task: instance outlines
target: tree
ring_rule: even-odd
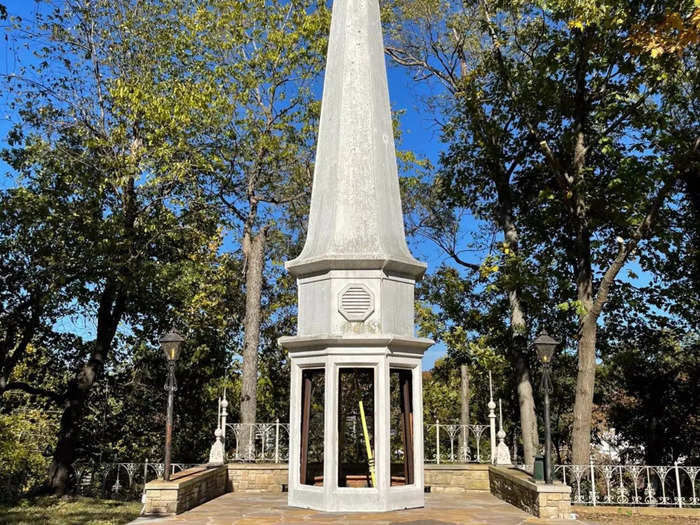
[[[659,139],[670,131],[670,120],[663,118],[671,99],[663,95],[676,82],[669,69],[678,65],[678,59],[662,62],[635,56],[627,29],[640,20],[651,20],[658,14],[656,4],[567,2],[558,1],[501,5],[483,1],[460,4],[444,3],[437,10],[419,3],[406,4],[409,34],[418,26],[425,38],[399,40],[409,45],[388,49],[398,62],[416,68],[419,75],[433,76],[447,87],[455,116],[443,127],[449,148],[442,160],[443,178],[437,180],[455,202],[502,229],[505,237],[498,263],[486,267],[502,275],[496,285],[509,296],[512,334],[520,338],[528,310],[533,315],[540,305],[524,298],[526,288],[538,280],[540,304],[551,302],[548,295],[560,298],[563,309],[577,316],[576,350],[579,359],[573,429],[573,461],[587,463],[589,451],[598,321],[619,273],[660,232],[666,231],[665,217],[671,209],[679,171],[669,151]]]
[[[700,360],[700,350],[696,334],[687,334],[683,337],[676,331],[668,329],[658,331],[640,327],[628,331],[628,337],[602,368],[602,381],[609,426],[613,427],[620,440],[619,446],[621,454],[634,459],[643,459],[646,464],[653,465],[671,464],[676,461],[682,461],[686,464],[696,464],[700,453],[697,446],[700,429],[697,418],[698,406],[696,391],[699,379],[697,364]]]
[[[311,89],[323,64],[329,15],[324,5],[310,0],[233,2],[229,0],[210,0],[190,12],[186,9],[179,15],[183,28],[174,38],[177,59],[202,90],[209,94],[211,111],[200,122],[200,131],[209,138],[202,146],[209,160],[208,179],[213,196],[218,200],[226,219],[226,224],[240,241],[245,279],[245,308],[240,415],[242,423],[252,424],[256,421],[258,370],[266,260],[278,242],[282,247],[290,243],[284,232],[298,230],[298,217],[305,212],[309,194],[315,126],[319,105]]]
[[[70,487],[82,419],[91,390],[103,373],[120,324],[133,324],[148,316],[156,316],[166,325],[169,305],[177,301],[168,288],[187,259],[209,241],[216,225],[192,178],[196,153],[182,147],[181,135],[167,134],[173,130],[187,130],[187,120],[206,100],[201,94],[188,91],[187,79],[170,77],[167,91],[161,82],[159,96],[145,100],[137,82],[149,82],[161,69],[151,28],[131,23],[144,18],[153,21],[153,6],[144,4],[75,1],[44,15],[39,11],[36,22],[25,28],[18,19],[13,38],[25,40],[39,61],[20,65],[18,71],[5,77],[6,88],[15,95],[11,107],[20,119],[11,136],[5,159],[22,178],[23,185],[9,193],[23,196],[26,205],[21,210],[23,223],[30,232],[41,231],[53,222],[60,224],[59,235],[36,237],[45,251],[51,253],[49,271],[56,271],[77,288],[64,296],[62,306],[71,306],[71,314],[95,319],[94,340],[81,348],[81,365],[56,398],[63,411],[49,476],[50,487],[60,495]],[[44,325],[62,312],[41,312]],[[169,128],[164,126],[163,106],[168,107]],[[22,243],[32,239],[25,237],[18,242],[19,253],[27,252]],[[51,288],[62,287],[62,278],[53,279]],[[164,25],[154,24],[167,34]],[[130,103],[141,96],[139,105]]]
[[[572,302],[578,318],[577,354],[578,368],[572,437],[572,462],[586,463],[589,456],[598,321],[620,271],[643,246],[646,239],[658,234],[679,174],[655,139],[668,128],[663,105],[658,108],[651,97],[663,95],[658,78],[669,78],[665,64],[639,62],[628,50],[626,29],[641,15],[649,16],[645,5],[570,5],[553,2],[536,20],[523,17],[523,29],[538,24],[549,29],[546,40],[551,43],[528,53],[519,51],[524,45],[496,54],[496,67],[512,106],[536,147],[538,160],[528,171],[528,194],[530,199],[540,199],[540,209],[528,216],[534,236],[541,247],[553,236],[563,247],[561,271],[568,272],[575,284],[576,295]],[[492,37],[496,43],[513,31],[491,22]],[[553,257],[558,248],[549,247],[542,259]],[[537,108],[524,99],[526,94],[538,101]],[[520,60],[527,64],[527,70],[517,67]],[[566,296],[566,288],[559,293]]]
[[[526,314],[522,297],[526,271],[519,250],[519,236],[516,218],[518,207],[512,186],[512,177],[527,159],[529,151],[514,128],[512,119],[494,103],[495,93],[485,93],[486,88],[478,77],[485,74],[493,53],[492,47],[484,45],[484,30],[476,1],[453,6],[448,2],[440,4],[436,10],[434,4],[418,2],[394,2],[390,25],[388,54],[399,64],[413,69],[417,80],[433,79],[434,86],[443,88],[443,93],[427,101],[440,109],[443,115],[458,113],[458,118],[440,122],[444,141],[454,146],[441,163],[457,168],[435,178],[431,191],[419,190],[425,196],[424,231],[459,265],[475,273],[494,268],[500,269],[501,280],[500,285],[509,302],[509,341],[504,341],[516,374],[519,399],[521,428],[526,463],[531,463],[539,445],[530,367],[527,355],[527,339]],[[465,260],[462,254],[465,248],[459,227],[462,214],[455,210],[469,209],[474,216],[492,220],[503,234],[502,263],[496,267],[492,257],[483,264]],[[481,250],[490,252],[494,246],[488,242]]]

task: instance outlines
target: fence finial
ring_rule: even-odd
[[[512,465],[511,461],[510,452],[504,440],[506,435],[505,431],[503,429],[502,404],[502,401],[499,397],[499,428],[498,435],[499,443],[497,447],[496,454],[496,459],[495,463],[498,465]]]
[[[222,440],[222,428],[217,428],[214,433],[216,438],[215,442],[212,446],[210,451],[209,460],[209,464],[214,465],[223,465],[225,460],[224,455],[224,448]]]
[[[492,375],[489,369],[489,389],[490,399],[488,403],[489,414],[490,438],[491,452],[490,450],[492,464],[496,462],[496,426],[495,419],[496,421],[495,409],[496,405],[493,400],[492,379]]]

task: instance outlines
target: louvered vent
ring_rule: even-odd
[[[374,310],[374,304],[373,295],[365,285],[359,284],[352,284],[343,289],[340,295],[339,306],[340,313],[349,321],[365,321]]]

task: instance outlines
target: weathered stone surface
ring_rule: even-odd
[[[421,276],[427,266],[413,258],[406,245],[400,197],[378,0],[334,0],[329,42],[307,239],[301,255],[285,265],[290,272],[297,275],[336,268],[345,269],[379,269],[392,266],[413,277]]]
[[[176,479],[170,481],[156,480],[146,483],[145,490],[144,515],[160,515],[180,513],[190,509],[225,493],[227,484],[227,474],[225,465],[220,467],[208,469],[199,467],[186,470],[179,473]]]
[[[241,525],[292,524],[384,525],[391,524],[419,525],[522,525],[526,524],[551,525],[559,525],[584,522],[563,522],[559,520],[543,520],[529,516],[521,510],[506,503],[487,493],[473,494],[465,497],[448,494],[425,494],[425,508],[376,513],[365,512],[349,513],[329,513],[287,506],[284,494],[229,493],[183,514],[167,519],[163,523],[185,523],[189,525],[229,525],[233,523]]]
[[[228,477],[227,490],[230,492],[241,492],[262,493],[266,492],[279,493],[282,489],[282,485],[288,483],[288,468],[286,464],[240,464],[232,463],[227,466],[228,470]]]
[[[536,483],[525,473],[516,469],[492,465],[489,469],[491,493],[503,500],[538,517],[548,519],[568,519],[571,514],[570,494],[571,490],[569,486],[558,483],[551,485]]]
[[[308,232],[302,254],[285,265],[298,280],[298,336],[279,338],[279,343],[289,352],[291,373],[290,399],[289,504],[327,511],[379,511],[422,506],[424,496],[422,471],[415,472],[412,484],[391,488],[389,409],[383,410],[390,402],[389,374],[392,367],[410,370],[414,410],[413,427],[413,465],[423,465],[421,357],[432,341],[414,336],[414,287],[427,266],[410,255],[405,239],[388,92],[378,0],[335,0],[333,5]],[[374,452],[375,480],[369,490],[338,486],[338,403],[335,396],[340,387],[337,369],[359,367],[375,369]],[[320,489],[300,479],[301,445],[300,440],[302,367],[324,369],[324,483]],[[275,477],[247,476],[232,486],[249,492],[278,481]]]

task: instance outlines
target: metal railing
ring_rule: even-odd
[[[424,428],[424,441],[425,463],[485,463],[493,461],[496,448],[496,424],[495,403],[490,392],[489,411],[489,424],[473,424],[441,423],[437,420],[432,424],[426,424]],[[242,462],[268,462],[279,463],[288,461],[289,453],[289,423],[281,423],[279,419],[274,422],[236,423],[227,423],[228,411],[228,402],[225,389],[222,397],[218,399],[216,430],[220,432],[227,461]],[[501,432],[503,425],[501,416]]]
[[[112,463],[78,464],[74,465],[77,489],[79,495],[105,498],[128,499],[136,499],[140,498],[146,483],[154,479],[163,478],[165,463],[147,462],[118,462]],[[171,474],[199,465],[186,463],[172,463],[171,468]]]
[[[232,461],[267,462],[279,463],[288,461],[289,435],[289,424],[281,423],[278,418],[275,422],[265,423],[226,423],[225,425],[228,431],[225,435],[227,441],[231,444],[231,448],[227,450],[227,460]]]
[[[573,504],[588,505],[655,506],[700,506],[700,499],[696,484],[700,467],[675,464],[663,466],[638,465],[596,464],[592,462],[587,465],[558,465],[554,467],[554,478],[572,486],[571,500]]]
[[[488,430],[490,425],[480,424],[463,425],[459,424],[448,424],[437,422],[425,425],[424,446],[426,463],[486,463],[491,461],[491,445]],[[227,452],[227,460],[235,462],[263,462],[282,463],[288,461],[289,443],[289,425],[278,421],[268,423],[226,423],[225,445]]]
[[[491,449],[490,436],[486,431],[490,425],[480,424],[469,424],[469,425],[441,423],[437,419],[434,424],[425,425],[424,443],[425,463],[483,463],[491,461]]]

